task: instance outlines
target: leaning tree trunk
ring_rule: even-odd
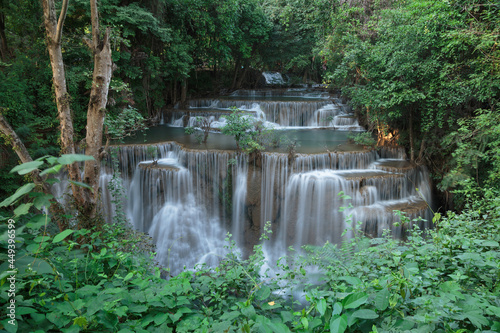
[[[32,158],[29,153],[24,144],[1,113],[0,114],[0,132],[3,133],[7,143],[11,145],[14,151],[18,156],[22,163],[33,162]],[[53,222],[54,220],[57,224],[61,232],[69,227],[69,223],[64,212],[64,210],[60,203],[53,197],[50,201],[50,205],[49,209],[52,214]],[[31,172],[31,174],[34,183],[41,188],[42,192],[46,194],[51,194],[51,190],[50,186],[40,175],[40,171],[37,169]]]
[[[95,160],[85,162],[84,175],[84,182],[88,184],[93,190],[84,188],[84,204],[82,208],[82,213],[92,222],[97,216],[98,197],[99,193],[100,161],[102,156],[103,130],[103,125],[106,112],[106,108],[109,86],[112,74],[112,69],[111,49],[109,39],[110,28],[107,29],[102,40],[100,37],[98,13],[96,0],[91,0],[92,41],[86,41],[93,53],[94,57],[94,66],[92,86],[87,116],[86,155],[93,156]]]

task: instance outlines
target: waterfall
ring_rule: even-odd
[[[393,210],[407,211],[410,220],[419,216],[432,220],[427,204],[432,202],[429,176],[426,168],[414,166],[404,160],[396,159],[381,159],[375,151],[365,152],[299,155],[291,164],[286,154],[264,154],[262,166],[262,212],[261,221],[272,221],[278,234],[265,249],[274,260],[285,254],[288,247],[293,246],[297,250],[304,244],[323,245],[326,241],[338,244],[342,241],[342,233],[347,226],[346,221],[350,218],[353,224],[358,221],[362,222],[362,231],[373,237],[380,237],[384,229],[391,229],[396,237],[401,237],[402,227],[393,227],[393,223],[399,221],[399,217],[394,214]],[[425,228],[430,226],[428,222],[421,222],[420,227]],[[339,196],[340,191],[350,198],[346,200]],[[396,151],[385,151],[385,155],[401,153]],[[352,209],[344,209],[341,213],[341,208],[353,205]]]
[[[244,237],[245,217],[245,203],[247,195],[248,169],[248,160],[247,155],[239,154],[236,159],[232,169],[233,186],[234,190],[232,200],[232,214],[231,225],[232,223],[231,231],[236,244],[240,245],[244,243],[243,235]]]
[[[262,74],[264,77],[267,85],[285,85],[286,83],[281,73],[277,72],[263,72]]]
[[[103,163],[100,183],[102,192],[103,209],[110,222],[115,209],[107,186],[115,170],[121,173],[126,196],[124,204],[129,221],[136,229],[151,234],[157,248],[157,261],[175,275],[185,267],[192,268],[201,262],[213,266],[226,251],[225,234],[231,233],[239,251],[245,255],[257,243],[267,221],[271,222],[272,236],[264,248],[271,261],[285,254],[291,245],[298,251],[303,244],[323,245],[326,241],[338,244],[353,234],[342,235],[345,229],[360,220],[362,232],[372,237],[380,237],[385,229],[390,229],[395,237],[401,237],[409,225],[393,226],[399,219],[394,210],[404,211],[411,220],[420,216],[430,220],[432,200],[429,175],[425,167],[416,166],[407,161],[404,148],[382,148],[368,151],[345,144],[346,136],[341,131],[361,129],[350,113],[350,108],[339,100],[324,96],[323,92],[284,89],[270,91],[239,91],[226,98],[191,101],[190,110],[176,110],[170,114],[169,123],[176,126],[201,126],[198,117],[213,120],[214,127],[222,126],[232,104],[245,109],[249,117],[272,122],[285,127],[328,127],[328,130],[310,129],[302,132],[302,142],[323,142],[325,149],[301,148],[300,153],[263,152],[253,157],[233,151],[203,149],[189,149],[175,142],[115,146],[118,164],[112,163],[110,155]],[[430,222],[419,221],[421,228],[430,227]],[[165,125],[158,130],[169,131]]]

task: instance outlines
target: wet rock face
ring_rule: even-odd
[[[262,227],[261,218],[261,189],[262,175],[261,168],[250,165],[248,170],[247,185],[247,190],[245,204],[246,219],[245,224],[244,242],[246,250],[251,250],[253,246],[258,243],[258,241]]]

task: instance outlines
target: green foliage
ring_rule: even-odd
[[[227,116],[223,116],[227,119],[227,123],[221,130],[221,134],[234,136],[238,149],[248,154],[255,153],[259,153],[270,147],[275,148],[288,143],[288,139],[284,136],[280,135],[279,132],[271,128],[265,128],[262,122],[257,120],[252,116],[236,108],[233,108],[232,113]]]
[[[376,146],[377,142],[375,138],[373,137],[372,133],[369,132],[353,133],[352,132],[348,134],[348,139],[353,141],[354,143],[365,146],[366,147],[373,148]]]
[[[199,144],[203,143],[207,143],[208,138],[214,118],[208,117],[196,117],[197,126],[199,126],[199,127],[203,133],[199,132],[195,127],[186,127],[185,129],[185,133],[189,135],[194,134],[195,138],[198,143]]]
[[[112,140],[121,140],[126,137],[135,134],[136,131],[142,131],[147,129],[144,117],[134,107],[128,106],[122,110],[119,114],[115,115],[111,114],[106,116],[104,123],[105,128],[107,137]]]
[[[238,150],[239,150],[243,147],[244,148],[249,145],[254,146],[259,144],[252,140],[251,134],[249,133],[254,127],[254,118],[246,114],[242,111],[237,109],[238,108],[233,108],[231,114],[224,116],[227,120],[227,124],[221,129],[221,133],[225,135],[229,135],[234,137],[235,139]]]
[[[422,143],[419,157],[432,165],[435,178],[441,183],[441,189],[449,191],[454,189],[460,179],[474,178],[480,184],[492,168],[483,153],[492,149],[480,144],[477,140],[485,140],[486,135],[481,135],[481,110],[490,110],[490,116],[496,119],[498,112],[498,99],[500,91],[499,50],[494,45],[498,42],[499,24],[498,6],[492,1],[411,1],[402,2],[378,1],[368,3],[361,1],[344,2],[331,9],[331,25],[326,29],[320,54],[324,58],[327,71],[326,79],[334,86],[342,89],[343,94],[351,99],[354,106],[369,125],[380,133],[386,128],[396,129],[399,135],[399,143],[414,150]],[[498,134],[486,130],[491,141],[495,142]],[[460,145],[459,151],[453,152]]]

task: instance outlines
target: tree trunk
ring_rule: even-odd
[[[236,89],[241,89],[242,86],[245,78],[248,71],[249,66],[249,62],[247,61],[245,61],[243,73],[241,74],[236,86]]]
[[[304,72],[303,79],[303,83],[306,84],[308,83],[308,69],[306,68]]]
[[[181,85],[181,107],[185,109],[187,97],[187,91],[188,85],[187,78],[184,78]]]
[[[173,97],[172,100],[172,105],[173,103],[174,107],[177,102],[177,88],[178,84],[177,77],[175,77],[173,81],[173,89],[172,93]]]
[[[236,86],[237,82],[238,75],[239,71],[239,69],[241,66],[241,62],[240,58],[238,58],[235,64],[234,74],[232,84],[230,90],[234,90]]]
[[[413,123],[413,110],[411,106],[409,117],[409,129],[410,147],[410,158],[411,162],[414,162],[415,158],[414,145]]]
[[[88,184],[93,190],[84,188],[85,200],[85,204],[83,210],[89,220],[92,221],[97,217],[97,211],[99,190],[100,162],[102,156],[103,132],[103,124],[106,113],[106,109],[109,87],[113,68],[111,56],[111,49],[109,40],[110,28],[107,29],[102,39],[100,38],[98,13],[96,0],[91,0],[92,38],[92,49],[94,56],[94,66],[92,86],[87,115],[86,154],[94,157],[95,161],[86,161],[84,171],[84,182]]]
[[[47,37],[47,48],[49,53],[53,76],[53,82],[60,125],[61,137],[61,150],[62,154],[75,154],[74,139],[74,132],[70,107],[71,98],[67,91],[65,72],[61,47],[61,42],[62,30],[68,6],[68,0],[64,0],[59,18],[57,19],[54,0],[45,0],[42,2],[44,15],[44,21]],[[80,170],[77,163],[68,166],[68,175],[71,180],[81,182]],[[81,187],[72,184],[72,190],[78,205],[84,204],[81,198]]]
[[[425,147],[425,137],[423,137],[421,143],[419,153],[419,155],[417,159],[417,162],[423,164],[424,155]]]
[[[6,36],[5,33],[5,14],[2,12],[0,12],[0,55],[2,60],[5,61],[10,57],[10,53],[8,49]],[[3,5],[3,3],[0,3],[1,7],[0,8],[2,10],[4,10]]]

